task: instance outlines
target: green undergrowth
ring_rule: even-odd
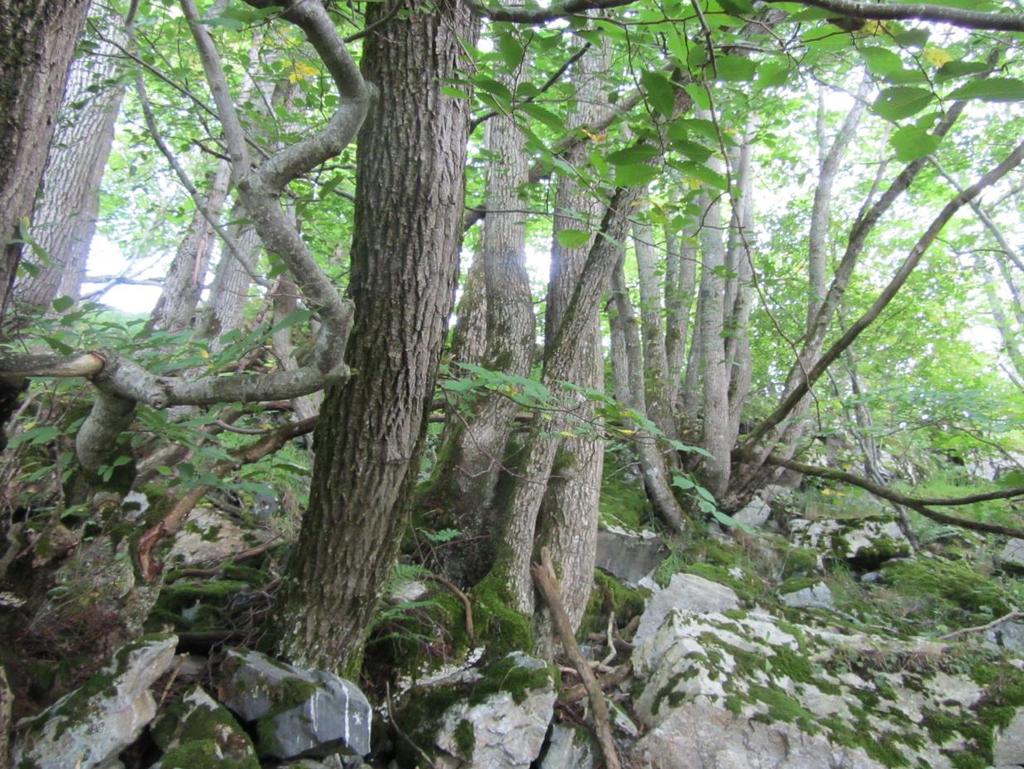
[[[634,617],[642,614],[650,591],[643,588],[631,588],[624,585],[614,577],[598,569],[594,574],[594,582],[583,621],[577,633],[578,638],[584,639],[591,633],[605,633],[609,615],[614,614],[616,627],[622,628]]]

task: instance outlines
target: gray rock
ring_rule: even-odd
[[[606,525],[598,533],[595,565],[623,581],[635,586],[644,577],[657,568],[668,554],[668,549],[654,532],[644,530],[635,532],[613,526]]]
[[[999,734],[993,747],[993,762],[996,767],[1013,767],[1024,765],[1024,708],[1020,708],[1007,726]]]
[[[996,557],[996,564],[1004,569],[1008,571],[1024,571],[1024,539],[1011,539],[1006,544],[1003,549]]]
[[[637,751],[650,765],[663,769],[747,769],[751,767],[769,767],[776,769],[882,769],[884,765],[869,758],[863,751],[833,745],[824,737],[805,733],[789,723],[765,723],[737,717],[727,709],[702,702],[693,702],[672,711],[672,715],[647,733],[637,745]]]
[[[112,760],[138,737],[144,727],[152,721],[156,713],[156,703],[149,687],[171,667],[177,642],[177,636],[164,635],[142,639],[121,649],[107,666],[78,689],[68,694],[37,716],[25,722],[13,751],[13,765],[45,769],[91,769]]]
[[[527,769],[539,755],[552,716],[556,692],[549,676],[544,676],[545,685],[518,693],[499,690],[475,705],[465,701],[456,702],[445,712],[434,740],[435,746],[441,750],[437,763],[446,769]],[[515,666],[539,671],[547,668],[544,662],[519,653],[510,655]]]
[[[891,559],[912,556],[912,548],[895,519],[880,517],[867,517],[841,520],[830,519],[813,521],[805,519],[790,520],[789,528],[792,544],[820,551],[819,565],[828,558],[844,559],[859,570],[868,571],[875,569],[881,564]]]
[[[814,608],[830,610],[834,609],[834,600],[830,589],[823,581],[792,592],[781,594],[780,599],[782,603],[792,608]]]
[[[767,522],[771,515],[771,509],[768,503],[759,497],[754,497],[749,503],[732,516],[739,523],[752,527],[761,527]]]
[[[218,700],[246,721],[255,721],[258,735],[257,749],[260,755],[283,759],[294,758],[304,754],[325,755],[343,749],[360,756],[370,752],[371,709],[367,699],[356,685],[326,671],[301,669],[273,660],[265,655],[250,650],[230,650],[221,666],[221,679],[218,686]]]
[[[163,752],[158,769],[196,769],[195,762],[198,756],[231,769],[260,769],[253,744],[249,737],[226,708],[215,701],[201,688],[196,686],[170,707],[157,719],[152,728],[154,740]]]
[[[186,524],[176,536],[166,558],[167,563],[182,566],[190,566],[223,560],[250,548],[268,542],[272,535],[269,531],[241,526],[222,512],[209,508],[196,508],[189,514]]]
[[[648,601],[633,640],[634,646],[639,646],[654,635],[670,611],[676,610],[695,613],[722,612],[740,607],[739,600],[735,592],[730,588],[695,575],[677,573],[673,575],[668,586],[654,593]]]
[[[942,644],[921,640],[904,640],[781,623],[769,614],[750,612],[696,614],[671,611],[653,638],[634,650],[632,661],[637,675],[635,713],[647,730],[638,743],[642,758],[661,769],[768,767],[775,769],[878,769],[883,765],[919,766],[931,769],[952,769],[958,756],[974,749],[971,740],[953,731],[940,737],[928,728],[933,714],[941,714],[947,723],[978,725],[976,707],[992,692],[962,673],[943,673],[933,662],[949,652]],[[1001,738],[1006,751],[999,759],[1016,759],[1024,723],[1012,723],[1007,729],[990,733],[994,744]],[[849,660],[871,659],[866,669],[851,670]],[[897,663],[911,659],[923,661],[916,669]]]
[[[1014,654],[1024,656],[1024,622],[1009,620],[987,630],[985,636],[989,642]]]
[[[540,769],[593,769],[595,761],[595,753],[593,741],[589,733],[582,729],[566,726],[559,724],[553,724],[548,748],[540,764]]]

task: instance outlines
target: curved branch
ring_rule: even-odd
[[[487,7],[473,0],[467,0],[467,4],[473,12],[492,21],[532,24],[540,24],[569,16],[579,15],[591,11],[619,7],[632,4],[636,0],[564,0],[549,7],[529,10],[522,8],[501,6]]]
[[[993,524],[965,519],[932,510],[928,505],[958,506],[984,501],[1024,496],[1024,487],[957,498],[914,498],[875,483],[859,476],[843,471],[811,465],[775,456],[770,454],[765,461],[770,464],[780,466],[807,475],[837,481],[862,488],[878,497],[909,508],[936,522],[982,532],[1004,535],[1017,538],[1024,538],[1024,529]]]
[[[1024,142],[1022,142],[998,165],[983,176],[974,184],[961,192],[946,204],[914,246],[887,286],[879,295],[870,308],[853,323],[850,327],[814,364],[808,371],[800,376],[796,384],[781,404],[754,429],[742,447],[743,451],[749,450],[773,428],[783,421],[825,371],[881,313],[902,287],[932,243],[938,236],[949,220],[961,207],[969,203],[983,190],[1003,177],[1024,160]]]
[[[909,4],[892,4],[846,0],[797,0],[802,4],[827,10],[850,18],[868,20],[916,20],[943,23],[969,29],[1020,32],[1024,30],[1024,16],[1016,14],[989,13],[953,7],[921,3]],[[763,0],[769,4],[786,2],[790,0]]]

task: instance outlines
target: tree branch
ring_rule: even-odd
[[[959,27],[970,29],[1019,32],[1024,30],[1024,16],[1016,14],[989,13],[952,7],[920,3],[912,4],[893,4],[869,2],[860,2],[856,0],[798,0],[801,4],[824,9],[851,18],[869,20],[917,20],[944,23]],[[770,4],[787,2],[790,0],[763,0]]]
[[[547,8],[529,9],[500,6],[488,7],[473,0],[467,0],[467,4],[473,12],[492,21],[532,24],[540,24],[569,16],[580,15],[588,11],[608,9],[632,4],[636,0],[565,0],[554,4]]]
[[[875,483],[869,480],[844,471],[821,467],[769,455],[765,461],[770,464],[780,466],[807,475],[837,481],[862,488],[878,497],[909,508],[936,522],[976,531],[1003,535],[1024,539],[1024,529],[1009,527],[961,518],[932,510],[928,505],[937,506],[955,506],[990,500],[1010,498],[1024,495],[1024,489],[1019,488],[968,496],[959,498],[914,498]]]
[[[620,769],[621,766],[611,732],[608,707],[600,685],[593,673],[588,662],[582,655],[576,642],[572,627],[561,599],[559,586],[552,564],[550,551],[546,547],[542,549],[542,563],[531,565],[531,573],[539,591],[547,604],[551,614],[553,623],[567,655],[571,660],[588,692],[595,729],[604,760],[607,769]]]
[[[952,216],[962,207],[975,198],[980,192],[1000,179],[1024,160],[1024,142],[1022,142],[997,166],[984,175],[974,184],[961,192],[948,202],[919,239],[890,282],[867,311],[857,319],[843,335],[820,357],[808,371],[799,377],[794,387],[780,405],[753,430],[741,448],[743,452],[749,450],[773,428],[783,421],[825,371],[881,313],[901,288],[924,254]]]

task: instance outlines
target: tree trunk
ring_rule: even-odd
[[[620,258],[613,275],[612,284],[617,311],[612,322],[613,328],[617,327],[622,340],[627,374],[626,379],[626,405],[641,415],[650,418],[646,397],[645,359],[641,351],[641,334],[637,326],[636,316],[630,300],[623,267],[624,259]],[[654,509],[665,524],[674,531],[681,532],[684,527],[684,515],[671,490],[670,473],[656,435],[651,435],[637,425],[630,425],[633,431],[646,493]]]
[[[691,237],[687,234],[681,236],[666,225],[667,259],[665,285],[666,333],[665,337],[668,379],[674,414],[678,414],[682,407],[681,392],[690,317],[696,284],[696,270],[697,260]]]
[[[662,306],[662,291],[657,275],[658,249],[654,241],[653,229],[650,225],[638,223],[633,226],[634,247],[638,268],[640,300],[641,331],[643,344],[644,383],[647,414],[664,434],[674,438],[677,432],[672,411],[672,397],[669,386],[669,374]]]
[[[190,326],[199,301],[208,266],[215,244],[214,232],[205,215],[196,210],[183,238],[179,243],[173,260],[167,274],[161,294],[151,314],[152,327],[172,332],[180,331]],[[205,200],[206,213],[218,220],[225,204],[231,173],[230,162],[221,161],[209,178]],[[224,258],[232,258],[226,254]]]
[[[40,181],[46,164],[48,147],[54,128],[54,119],[63,95],[68,68],[86,17],[88,0],[9,0],[0,4],[0,125],[0,223],[0,322],[5,315],[8,299],[22,253],[21,226],[23,221],[30,220]],[[20,386],[5,381],[0,384],[0,429],[14,411]],[[0,449],[7,445],[0,433]]]
[[[452,361],[482,365],[486,351],[487,335],[487,300],[482,252],[476,252],[463,285],[463,290],[456,309],[457,320],[451,346]]]
[[[125,42],[124,20],[108,8],[96,4],[91,11],[91,20],[102,32],[95,48],[75,61],[71,68],[49,153],[40,196],[36,204],[32,227],[33,238],[47,254],[48,262],[37,266],[38,272],[19,281],[15,289],[15,301],[46,310],[57,296],[78,297],[98,213],[100,185],[113,140],[114,129],[124,91],[123,85],[112,81],[119,67],[116,44]]]
[[[729,333],[725,343],[726,366],[729,379],[729,423],[728,442],[733,446],[738,436],[742,412],[752,381],[752,363],[748,324],[753,302],[753,280],[752,249],[754,236],[753,191],[751,163],[752,149],[752,138],[749,134],[738,152],[735,164],[736,176],[727,261],[735,277],[730,279],[734,286],[728,323]]]
[[[393,566],[413,486],[446,325],[453,304],[464,211],[464,170],[468,123],[468,102],[440,93],[464,64],[463,46],[474,38],[474,24],[465,6],[457,1],[438,5],[415,1],[391,18],[384,3],[369,6],[361,69],[365,78],[380,90],[358,142],[355,223],[349,291],[355,305],[356,321],[345,359],[357,373],[348,382],[328,388],[315,435],[316,454],[309,505],[279,604],[283,633],[281,652],[299,663],[334,669],[357,663],[380,589]]]
[[[575,629],[581,621],[592,586],[599,510],[598,505],[604,457],[604,438],[590,426],[594,419],[594,405],[576,395],[574,408],[578,422],[569,428],[577,435],[564,438],[558,450],[557,468],[548,479],[537,527],[538,546],[549,546],[558,573],[565,609]],[[551,371],[553,353],[587,260],[590,248],[563,248],[555,239],[552,246],[551,273],[546,305],[545,340],[545,372]],[[592,47],[579,61],[573,75],[577,102],[567,126],[569,130],[598,120],[607,107],[603,77],[610,64],[610,48],[606,45]],[[573,340],[577,348],[571,364],[553,378],[587,388],[603,389],[603,354],[600,339],[598,300],[590,307],[572,309],[586,316],[580,321],[581,331]],[[595,233],[604,208],[575,178],[561,175],[556,194],[553,232],[575,229]],[[541,608],[537,625],[542,647],[550,642],[552,636],[546,608]],[[597,291],[604,292],[609,276],[608,272]],[[533,585],[525,588],[533,600]],[[521,543],[529,549],[529,539]]]
[[[725,262],[725,250],[722,240],[720,202],[711,200],[704,194],[706,212],[701,233],[702,257],[698,323],[700,331],[699,362],[703,396],[703,426],[702,447],[711,455],[704,460],[704,482],[717,499],[724,494],[729,482],[732,444],[729,438],[729,412],[728,393],[729,377],[726,365],[723,334],[724,324],[725,281],[723,277]]]
[[[482,365],[491,370],[525,378],[530,374],[536,334],[529,277],[525,266],[526,248],[525,215],[519,189],[529,180],[524,138],[512,115],[496,115],[487,122],[485,143],[491,158],[488,168],[486,205],[481,254],[485,288],[486,345]],[[500,524],[491,507],[519,404],[499,392],[483,396],[473,415],[450,431],[447,448],[441,453],[446,459],[436,470],[431,497],[447,511],[446,523],[472,536],[471,546],[451,552],[450,575],[468,584],[484,576],[493,563],[492,534]],[[513,92],[519,76],[508,73],[498,78]]]
[[[0,166],[0,241],[5,249],[0,265],[0,317],[6,307],[8,296],[22,252],[20,225],[23,219],[31,219],[39,185],[46,163],[49,144],[55,128],[55,117],[62,100],[70,62],[86,18],[89,0],[21,0],[0,5],[0,113],[4,118],[0,131],[0,156],[5,160]]]

